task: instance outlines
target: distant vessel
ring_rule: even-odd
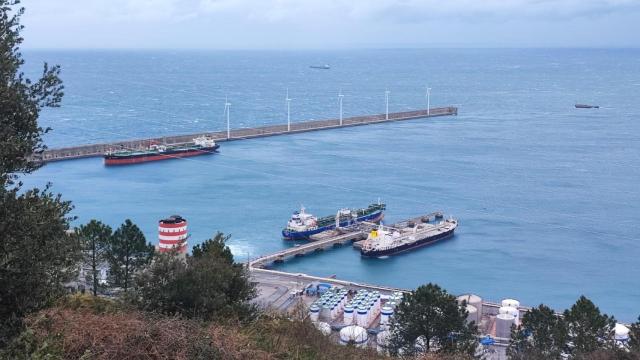
[[[599,106],[597,105],[579,104],[575,104],[575,108],[589,109],[594,108],[599,108]]]
[[[331,68],[329,64],[325,64],[323,65],[311,65],[310,68],[315,69],[329,69]]]
[[[454,232],[458,224],[456,219],[447,219],[435,224],[424,223],[414,224],[413,226],[400,229],[391,228],[380,225],[377,229],[372,230],[362,245],[360,254],[364,257],[379,257],[391,255],[410,250],[423,246],[428,245],[453,236]]]
[[[283,238],[289,240],[303,240],[307,239],[312,235],[329,230],[335,229],[337,224],[341,228],[357,222],[367,221],[376,223],[382,220],[383,216],[383,211],[387,208],[384,203],[370,204],[367,208],[354,210],[346,209],[339,210],[336,215],[327,216],[320,218],[306,212],[304,207],[299,211],[293,213],[285,229],[282,230]]]
[[[122,165],[164,160],[175,158],[181,158],[214,153],[220,146],[213,140],[205,136],[192,139],[193,143],[178,145],[158,145],[156,144],[150,145],[148,149],[140,150],[122,150],[110,151],[104,154],[104,161],[105,165]]]

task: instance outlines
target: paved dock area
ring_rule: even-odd
[[[101,156],[108,151],[123,149],[139,150],[148,148],[150,144],[161,144],[172,145],[190,143],[195,137],[206,136],[218,142],[241,140],[263,137],[332,129],[381,123],[444,116],[457,115],[458,109],[454,107],[440,107],[430,109],[391,113],[361,116],[344,118],[341,123],[339,119],[317,120],[291,123],[289,128],[286,124],[250,128],[234,129],[228,131],[221,131],[179,135],[108,143],[84,145],[46,150],[34,158],[39,161],[48,162]]]
[[[252,281],[256,283],[258,295],[254,302],[264,309],[281,313],[306,315],[310,304],[317,299],[317,295],[309,294],[304,290],[315,284],[322,283],[347,290],[351,293],[355,293],[361,290],[377,291],[382,295],[388,296],[396,292],[409,292],[409,289],[405,289],[369,284],[365,284],[338,278],[297,273],[290,273],[269,268],[272,263],[283,261],[294,256],[304,256],[311,255],[317,251],[331,249],[338,245],[344,245],[365,237],[373,224],[360,224],[360,226],[353,226],[326,232],[317,237],[310,243],[289,248],[276,253],[260,257],[248,263]],[[491,335],[496,340],[496,344],[485,348],[486,352],[486,358],[491,360],[506,359],[506,348],[509,339],[495,338],[495,317],[501,305],[497,303],[483,301],[479,327],[483,335]],[[442,212],[435,212],[402,221],[390,226],[404,227],[421,222],[433,222],[443,217]],[[373,320],[368,330],[374,333],[379,330],[379,318]],[[334,330],[341,328],[341,319],[329,322]],[[526,311],[525,307],[520,311]]]

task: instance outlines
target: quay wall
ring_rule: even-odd
[[[229,139],[226,131],[222,131],[187,134],[154,138],[123,141],[110,143],[92,144],[51,149],[45,151],[41,154],[34,156],[35,160],[46,162],[101,156],[108,151],[122,149],[145,149],[151,144],[181,144],[190,142],[197,136],[208,136],[219,142],[238,140],[305,132],[388,122],[417,119],[429,117],[457,115],[457,107],[440,107],[427,110],[420,110],[390,113],[387,120],[386,114],[369,115],[344,118],[341,126],[339,119],[319,120],[291,123],[289,131],[286,124],[237,129],[231,129]]]

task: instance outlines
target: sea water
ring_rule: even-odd
[[[280,232],[292,212],[303,206],[314,215],[329,215],[344,207],[363,207],[380,199],[387,204],[386,224],[439,209],[460,220],[455,237],[432,246],[384,259],[362,259],[357,251],[345,247],[290,261],[278,267],[284,270],[407,288],[434,281],[453,293],[474,292],[487,299],[515,298],[528,305],[544,303],[563,310],[583,294],[621,320],[632,321],[640,314],[640,190],[640,50],[508,50],[438,49],[434,50],[370,50],[325,52],[177,51],[26,51],[28,76],[37,74],[42,60],[61,65],[66,94],[61,108],[43,111],[39,122],[54,129],[44,138],[51,147],[225,129],[224,104],[226,96],[231,103],[231,128],[286,123],[286,92],[290,92],[292,122],[338,117],[338,92],[344,94],[344,117],[385,112],[385,90],[390,91],[389,111],[426,108],[426,87],[432,87],[431,106],[458,106],[460,115],[224,143],[216,155],[120,167],[104,167],[100,158],[52,163],[24,179],[27,186],[41,186],[52,181],[54,191],[73,201],[78,224],[96,218],[116,227],[128,217],[141,227],[150,242],[157,242],[157,220],[176,213],[189,219],[190,247],[220,231],[233,235],[229,243],[238,262],[293,245],[280,239]],[[601,109],[574,109],[574,103],[598,104]],[[330,63],[331,70],[310,69],[308,65]]]

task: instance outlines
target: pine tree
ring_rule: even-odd
[[[524,314],[522,318],[522,323],[519,329],[513,329],[508,352],[510,359],[561,359],[563,354],[567,353],[567,346],[568,336],[565,323],[563,318],[559,316],[550,308],[542,304],[534,308]]]
[[[20,19],[24,12],[24,8],[16,7],[20,2],[16,0],[0,0],[0,157],[0,185],[4,187],[13,183],[19,173],[30,173],[40,165],[31,160],[31,156],[39,153],[45,149],[41,136],[49,130],[39,127],[37,121],[40,111],[46,107],[57,107],[62,99],[63,91],[62,82],[59,77],[60,70],[58,66],[49,67],[45,62],[41,77],[35,81],[26,78],[20,69],[24,61],[19,51],[19,47],[23,40],[21,33],[23,27],[20,23]]]
[[[52,194],[48,185],[43,191],[37,189],[25,190],[17,180],[19,175],[29,173],[38,168],[39,164],[31,160],[32,156],[43,150],[42,136],[47,130],[39,127],[37,121],[42,108],[58,106],[63,95],[62,83],[59,77],[59,67],[45,64],[41,77],[32,82],[20,71],[24,61],[19,50],[22,40],[20,19],[24,12],[17,0],[0,0],[0,235],[0,319],[0,347],[20,330],[24,316],[45,306],[62,293],[62,284],[73,276],[74,262],[78,253],[75,243],[66,232],[69,227],[71,204],[62,200],[60,196]]]
[[[107,259],[107,252],[109,247],[110,239],[112,235],[112,229],[108,226],[97,220],[91,220],[88,224],[82,225],[76,229],[75,233],[80,243],[83,257],[81,266],[86,269],[89,269],[88,277],[88,281],[91,285],[91,289],[94,296],[97,296],[99,285],[100,275],[100,271]]]
[[[581,296],[573,306],[564,312],[563,316],[566,323],[568,335],[569,349],[570,353],[575,356],[579,356],[601,350],[611,349],[613,344],[611,338],[615,323],[614,318],[600,312],[599,308],[592,302],[584,296]]]
[[[477,344],[475,337],[477,331],[476,324],[466,324],[467,310],[459,305],[456,298],[437,285],[431,283],[419,287],[411,293],[405,295],[401,303],[397,306],[391,328],[392,336],[390,342],[391,353],[409,355],[423,352],[462,353],[473,355]]]
[[[110,273],[111,285],[122,288],[127,293],[131,283],[134,273],[150,262],[154,252],[154,246],[147,243],[143,233],[140,230],[131,220],[127,219],[111,236],[106,256],[110,266]]]
[[[234,262],[230,250],[224,242],[230,237],[218,232],[215,237],[195,246],[192,251],[193,255],[183,259],[175,253],[166,253],[155,256],[153,263],[136,277],[136,292],[135,301],[141,309],[156,311],[171,315],[179,314],[187,317],[208,320],[219,318],[235,318],[241,320],[251,320],[256,314],[256,307],[249,302],[256,296],[255,284],[251,283],[246,267]]]

